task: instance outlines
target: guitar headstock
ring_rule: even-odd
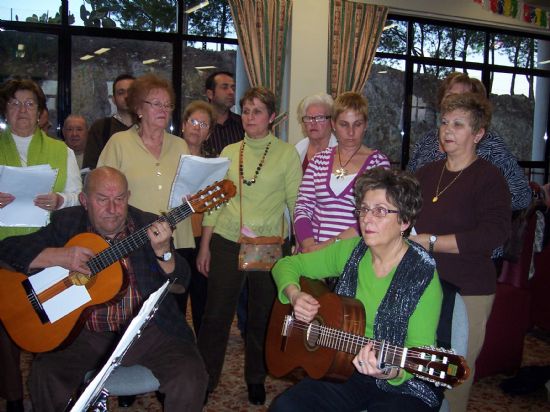
[[[216,208],[225,203],[236,194],[236,188],[232,181],[225,179],[227,180],[218,181],[195,194],[187,199],[193,210],[197,213],[202,213]]]
[[[455,354],[453,350],[448,350],[440,348],[426,347],[416,347],[407,349],[406,362],[404,369],[421,379],[432,382],[437,386],[443,386],[451,388],[459,385],[467,379],[470,373],[470,370],[463,357]]]

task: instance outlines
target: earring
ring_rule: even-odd
[[[404,235],[404,231],[401,231],[400,234],[402,238]]]
[[[138,119],[142,119],[143,115],[142,114],[138,114]]]

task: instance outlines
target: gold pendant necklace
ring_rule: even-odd
[[[360,145],[347,161],[344,165],[342,165],[339,147],[337,147],[338,156],[338,160],[341,168],[337,168],[335,172],[334,173],[337,179],[342,179],[350,173],[344,168],[350,163],[350,162],[355,155],[357,154],[361,147]]]
[[[465,168],[461,169],[457,176],[444,188],[440,191],[439,190],[443,174],[446,168],[446,163],[444,163],[443,166],[438,183],[435,195],[432,199],[432,203],[436,203],[439,199],[440,196],[458,179],[462,173]]]

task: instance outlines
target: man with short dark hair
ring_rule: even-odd
[[[230,110],[235,104],[235,81],[232,73],[225,71],[218,71],[209,75],[205,83],[206,95],[209,102],[213,105],[216,115],[216,124],[209,139],[205,143],[209,151],[219,155],[224,147],[228,145],[239,141],[244,138],[244,130],[242,126],[241,116],[234,113]]]
[[[79,168],[83,168],[83,158],[88,136],[87,120],[81,115],[70,114],[64,121],[62,131],[64,140],[67,146],[74,151]]]
[[[189,265],[173,250],[172,229],[168,223],[154,215],[128,205],[129,192],[126,177],[115,168],[99,167],[88,174],[80,197],[81,205],[56,211],[51,216],[51,223],[32,234],[7,238],[0,242],[0,260],[21,273],[31,274],[42,268],[60,266],[71,271],[89,275],[91,271],[87,263],[94,254],[89,248],[76,243],[66,247],[66,243],[80,233],[89,232],[97,234],[110,244],[114,245],[146,228],[148,243],[124,258],[121,265],[128,285],[119,298],[103,305],[95,306],[86,318],[82,329],[70,344],[55,351],[38,354],[33,360],[29,385],[34,412],[54,412],[64,410],[70,397],[81,383],[87,371],[100,368],[145,300],[169,279],[175,279],[178,285],[187,287],[190,276]],[[173,294],[168,292],[155,315],[122,359],[122,366],[138,364],[148,367],[160,382],[159,391],[165,395],[163,411],[198,411],[202,409],[208,377],[204,364],[196,346],[193,333],[179,310]]]
[[[134,119],[126,101],[128,90],[135,79],[134,75],[122,74],[116,78],[113,84],[113,91],[112,100],[118,111],[112,116],[100,119],[94,122],[90,128],[82,166],[83,167],[88,167],[92,169],[96,167],[99,156],[105,145],[112,135],[118,132],[127,130],[134,124]]]

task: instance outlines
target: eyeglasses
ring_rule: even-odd
[[[317,123],[321,123],[326,121],[330,119],[332,117],[329,115],[319,115],[317,116],[303,116],[302,118],[302,122],[305,123],[310,123],[314,122]]]
[[[152,101],[154,102],[143,100],[143,102],[148,104],[152,107],[158,110],[174,111],[175,105],[170,103],[167,103],[165,104],[159,101]]]
[[[382,218],[387,216],[388,213],[399,213],[399,211],[398,210],[394,210],[388,209],[382,206],[378,206],[371,208],[365,207],[361,207],[354,210],[354,213],[356,217],[365,217],[368,213],[369,211],[372,212],[373,216],[378,218]]]
[[[201,121],[194,119],[189,118],[187,121],[190,125],[194,127],[199,126],[201,130],[202,129],[205,129],[209,128],[209,124],[203,121]]]
[[[28,111],[33,110],[37,108],[37,104],[35,101],[31,100],[27,100],[24,102],[22,102],[17,99],[10,99],[12,100],[8,101],[8,105],[19,110],[23,107],[25,107]]]

